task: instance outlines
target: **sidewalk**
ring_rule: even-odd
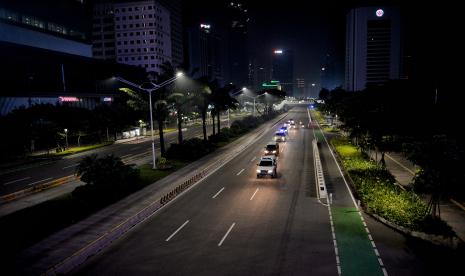
[[[416,167],[400,153],[385,153],[385,159],[386,167],[395,178],[398,183],[404,187],[410,187]],[[443,200],[440,205],[441,217],[447,224],[451,226],[459,238],[463,241],[465,241],[465,207],[453,200]],[[373,151],[370,155],[373,160],[380,160],[381,154]]]

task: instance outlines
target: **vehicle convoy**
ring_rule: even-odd
[[[277,160],[275,156],[271,155],[272,156],[265,156],[261,157],[260,161],[257,165],[257,171],[256,169],[257,174],[257,178],[259,178],[263,176],[271,176],[271,178],[276,178],[277,176]]]
[[[264,154],[267,155],[271,155],[278,156],[279,154],[279,143],[272,141],[273,142],[269,142],[265,147]]]

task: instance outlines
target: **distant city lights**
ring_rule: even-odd
[[[211,28],[210,24],[200,24],[200,28],[205,29],[210,29]]]
[[[378,17],[382,17],[384,15],[384,11],[382,9],[378,9],[376,12],[376,16]]]

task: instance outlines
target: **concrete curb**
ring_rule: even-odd
[[[406,235],[428,241],[436,245],[443,246],[453,249],[457,249],[461,243],[463,246],[464,242],[461,239],[455,236],[451,237],[447,237],[442,235],[428,234],[428,233],[411,230],[401,226],[395,224],[375,214],[370,212],[364,208],[364,212],[382,223],[393,229],[403,233]]]
[[[192,188],[198,183],[222,167],[265,134],[263,131],[258,131],[252,139],[251,137],[248,143],[237,146],[233,152],[227,155],[218,162],[209,165],[193,176],[174,187],[171,191],[167,193],[158,200],[154,201],[134,215],[128,218],[118,225],[114,227],[100,237],[93,241],[59,263],[48,269],[43,275],[58,275],[68,273],[84,263],[87,259],[96,254],[121,237],[130,230],[154,214],[160,209],[176,198]],[[273,125],[274,126],[288,114],[286,113],[278,118]]]

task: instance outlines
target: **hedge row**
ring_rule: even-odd
[[[421,198],[413,192],[404,190],[395,184],[395,179],[386,169],[380,166],[374,161],[369,159],[367,155],[358,151],[356,147],[346,138],[334,138],[331,142],[339,155],[345,168],[352,180],[359,198],[369,212],[376,214],[397,225],[405,227],[412,230],[438,234],[449,235],[453,233],[450,228],[442,221],[434,221],[428,213],[428,207]]]
[[[235,139],[276,116],[279,113],[271,113],[257,117],[253,116],[248,116],[233,122],[230,128],[222,128],[219,134],[209,136],[207,141],[197,138],[192,138],[184,141],[183,144],[172,143],[166,153],[166,157],[170,159],[174,159],[190,161],[196,160],[212,152],[223,143]]]

